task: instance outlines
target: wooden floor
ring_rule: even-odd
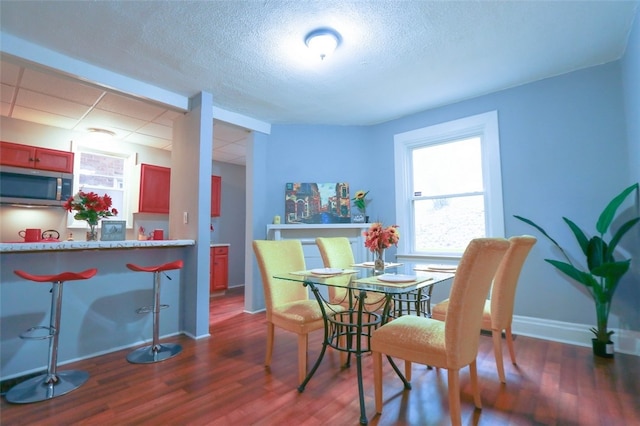
[[[63,366],[60,370],[81,369],[90,372],[90,379],[84,386],[66,395],[48,401],[22,405],[8,404],[3,397],[0,406],[0,425],[141,425],[357,425],[359,418],[355,364],[346,370],[340,367],[338,353],[331,351],[303,393],[296,391],[296,338],[291,334],[277,329],[273,364],[270,371],[263,367],[265,344],[265,314],[243,314],[242,291],[232,290],[227,296],[212,299],[211,338],[196,341],[184,336],[165,339],[183,344],[183,353],[172,359],[149,365],[131,365],[124,359],[129,349]],[[467,368],[461,374],[463,425],[640,425],[640,357],[618,354],[611,360],[593,358],[591,349],[518,336],[515,342],[518,366],[510,364],[505,348],[507,384],[502,386],[497,379],[490,337],[482,336],[477,366],[482,390],[483,410],[475,410],[470,393]],[[366,355],[363,360],[366,407],[370,425],[445,425],[449,423],[447,400],[447,371],[414,365],[412,390],[407,392],[386,362],[385,366],[383,414],[375,415],[371,356]],[[314,333],[310,341],[310,361],[319,353],[321,333]]]

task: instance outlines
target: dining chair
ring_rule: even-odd
[[[318,247],[323,261],[324,267],[330,268],[347,269],[352,268],[355,263],[353,251],[349,239],[345,237],[317,237],[316,242]],[[348,291],[345,288],[333,287],[328,287],[329,299],[330,303],[339,304],[349,309]],[[382,308],[385,301],[385,295],[382,293],[369,292],[365,297],[365,301],[366,305]]]
[[[273,351],[275,326],[294,333],[298,334],[298,379],[301,384],[306,377],[307,365],[308,335],[312,331],[324,328],[323,314],[317,301],[310,299],[307,287],[298,283],[288,282],[275,278],[273,275],[306,270],[305,260],[301,242],[297,240],[254,240],[253,247],[261,274],[266,308],[267,332],[267,345],[265,359],[265,366],[270,367]]]
[[[470,379],[475,406],[480,409],[481,403],[477,374],[476,360],[479,342],[483,304],[500,261],[509,247],[509,242],[502,238],[477,238],[469,243],[459,263],[450,291],[447,321],[440,321],[420,316],[410,315],[401,316],[375,330],[371,340],[374,376],[375,404],[377,413],[382,413],[382,354],[402,359],[406,362],[413,362],[448,370],[448,394],[451,423],[455,425],[461,425],[459,369],[469,365]],[[410,390],[410,384],[405,381],[405,388]]]
[[[503,361],[501,337],[504,332],[512,364],[516,365],[516,360],[511,329],[516,288],[523,265],[531,249],[537,240],[534,236],[523,235],[509,238],[510,246],[499,265],[491,287],[490,300],[485,300],[481,328],[492,332],[495,359],[500,381],[506,383]],[[445,321],[449,304],[448,298],[434,306],[432,313],[432,318]]]

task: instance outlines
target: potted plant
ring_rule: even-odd
[[[591,328],[596,338],[592,339],[594,355],[608,357],[613,357],[613,344],[610,338],[614,331],[608,330],[608,318],[612,299],[620,279],[626,274],[630,266],[631,259],[617,261],[614,257],[616,246],[624,235],[639,221],[640,217],[633,218],[620,226],[608,243],[604,241],[605,234],[607,234],[618,209],[629,195],[635,191],[639,192],[639,184],[635,183],[623,191],[610,201],[599,217],[596,228],[598,234],[590,238],[572,221],[565,217],[563,219],[571,229],[585,257],[586,263],[586,269],[575,266],[563,248],[539,226],[532,221],[523,217],[514,215],[514,217],[534,227],[552,242],[560,251],[567,262],[549,259],[544,260],[549,263],[568,276],[586,287],[593,298],[595,303],[597,322],[597,327]]]

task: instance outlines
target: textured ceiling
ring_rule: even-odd
[[[267,1],[108,1],[88,2],[66,1],[1,1],[0,6],[2,32],[96,66],[125,75],[184,96],[191,96],[203,90],[212,93],[215,106],[270,123],[293,123],[355,125],[374,124],[431,108],[617,59],[623,55],[639,1]],[[334,54],[323,61],[311,56],[304,43],[305,35],[316,28],[329,26],[341,33],[343,41]]]

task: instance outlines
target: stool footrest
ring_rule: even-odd
[[[33,340],[43,340],[52,338],[55,334],[55,328],[51,327],[43,326],[36,326],[30,328],[18,336],[22,339]],[[32,335],[32,333],[37,330],[44,330],[48,330],[48,335]]]
[[[151,306],[144,306],[146,307],[141,307],[136,310],[136,313],[141,314],[143,314],[153,312],[153,307]],[[165,309],[169,307],[171,305],[165,304],[163,304],[158,307],[161,309]]]

